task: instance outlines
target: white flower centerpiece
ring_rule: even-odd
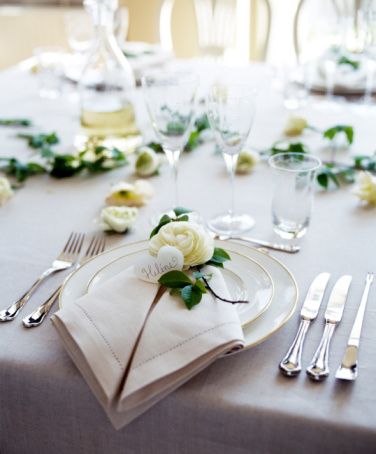
[[[158,283],[165,287],[170,289],[170,293],[182,299],[189,310],[202,301],[202,295],[209,291],[216,298],[224,302],[235,304],[249,302],[242,300],[229,300],[218,295],[210,286],[210,266],[223,268],[225,262],[232,259],[225,250],[215,247],[214,241],[211,235],[203,226],[191,221],[189,217],[190,210],[181,207],[173,209],[175,216],[163,215],[157,226],[152,230],[149,240],[149,253],[151,254],[134,267],[139,278],[151,282]]]

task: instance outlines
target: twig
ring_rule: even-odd
[[[232,304],[247,304],[250,302],[247,300],[230,300],[222,297],[217,294],[210,286],[207,280],[203,275],[202,278],[206,288],[211,292],[214,297],[224,302]],[[201,268],[197,267],[197,270],[200,271],[200,269]]]

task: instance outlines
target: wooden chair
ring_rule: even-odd
[[[301,58],[303,42],[307,37],[311,30],[315,29],[317,35],[328,33],[335,31],[338,35],[338,39],[346,40],[345,31],[346,24],[341,24],[339,20],[347,20],[347,24],[355,34],[360,26],[359,21],[360,17],[359,13],[363,7],[367,7],[367,0],[300,0],[295,14],[293,35],[294,39],[294,49],[298,62]],[[327,23],[326,29],[322,24],[324,17]],[[342,30],[339,29],[342,25]]]
[[[271,22],[271,10],[268,0],[259,0],[255,1],[247,0],[164,0],[161,7],[160,18],[160,39],[162,46],[167,50],[173,50],[177,56],[186,57],[202,56],[215,59],[228,57],[230,59],[240,61],[247,61],[253,59],[264,60],[267,51]]]

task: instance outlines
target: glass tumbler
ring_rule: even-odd
[[[274,231],[280,236],[285,239],[301,238],[306,232],[310,222],[312,208],[314,183],[317,170],[321,165],[320,159],[312,155],[301,153],[279,153],[269,158],[269,163],[273,171],[274,188],[272,202],[272,219]]]

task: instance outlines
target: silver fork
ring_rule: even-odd
[[[30,314],[23,319],[23,323],[25,327],[30,328],[39,326],[43,321],[51,309],[58,297],[62,287],[61,284],[50,296],[49,298]],[[91,241],[83,257],[79,260],[74,269],[67,278],[72,275],[74,271],[84,264],[88,259],[95,256],[100,253],[104,251],[105,247],[105,238],[102,236],[94,236]]]
[[[341,364],[336,373],[336,378],[339,379],[352,381],[357,378],[358,370],[358,351],[362,326],[367,301],[370,288],[374,279],[374,275],[372,272],[368,272],[366,279],[366,283],[361,301],[358,310],[350,335],[345,353]]]
[[[49,268],[45,270],[24,295],[22,295],[20,299],[4,310],[0,311],[0,322],[12,321],[18,314],[34,292],[47,277],[55,273],[69,268],[73,265],[79,254],[85,235],[83,234],[72,232],[69,237],[63,249],[56,259],[54,260]]]

